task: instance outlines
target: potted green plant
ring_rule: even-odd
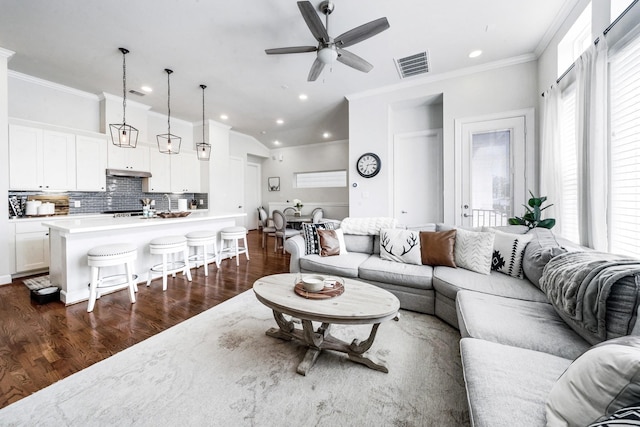
[[[553,228],[556,221],[552,218],[541,219],[542,211],[552,206],[552,204],[542,207],[547,198],[546,196],[536,197],[530,190],[531,197],[528,201],[528,205],[523,205],[526,210],[525,214],[521,217],[515,217],[507,219],[510,225],[525,225],[531,228],[539,227],[549,229]]]

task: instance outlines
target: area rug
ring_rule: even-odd
[[[42,276],[31,278],[23,280],[24,285],[31,290],[36,290],[45,288],[51,286],[49,275]]]
[[[266,336],[264,331],[276,325],[271,311],[256,300],[254,293],[250,290],[0,410],[0,425],[95,426],[99,425],[140,426],[174,425],[249,426],[460,426],[470,425],[458,346],[459,336],[457,331],[432,316],[402,311],[399,321],[387,321],[380,326],[375,342],[369,353],[388,364],[388,375],[349,361],[344,354],[324,351],[306,376],[297,375],[296,368],[306,350],[301,345]],[[331,333],[343,339],[366,338],[370,327],[336,325]]]

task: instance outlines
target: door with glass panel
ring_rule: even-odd
[[[459,209],[462,225],[475,227],[506,225],[509,217],[522,214],[526,191],[525,186],[525,118],[522,116],[502,119],[466,123],[462,125],[461,205]]]

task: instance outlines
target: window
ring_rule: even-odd
[[[339,187],[346,187],[347,183],[347,175],[346,170],[340,170],[336,171],[306,172],[295,173],[295,186],[298,188],[316,188]]]
[[[562,92],[559,115],[560,115],[560,134],[562,173],[562,211],[559,218],[562,225],[562,236],[574,242],[579,243],[578,220],[578,175],[577,152],[576,129],[576,94],[575,85],[572,85]]]
[[[563,38],[558,45],[558,61],[558,76],[560,76],[568,70],[576,59],[582,54],[594,39],[591,32],[591,26],[592,8],[590,2],[585,9]]]
[[[610,240],[611,252],[635,256],[640,256],[640,101],[640,80],[637,72],[640,68],[640,37],[636,37],[631,43],[610,59],[610,157],[611,161]]]

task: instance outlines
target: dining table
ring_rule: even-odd
[[[288,224],[290,224],[292,228],[297,229],[301,229],[303,223],[311,223],[313,218],[309,215],[303,215],[299,216],[291,215],[286,215],[285,218]]]

